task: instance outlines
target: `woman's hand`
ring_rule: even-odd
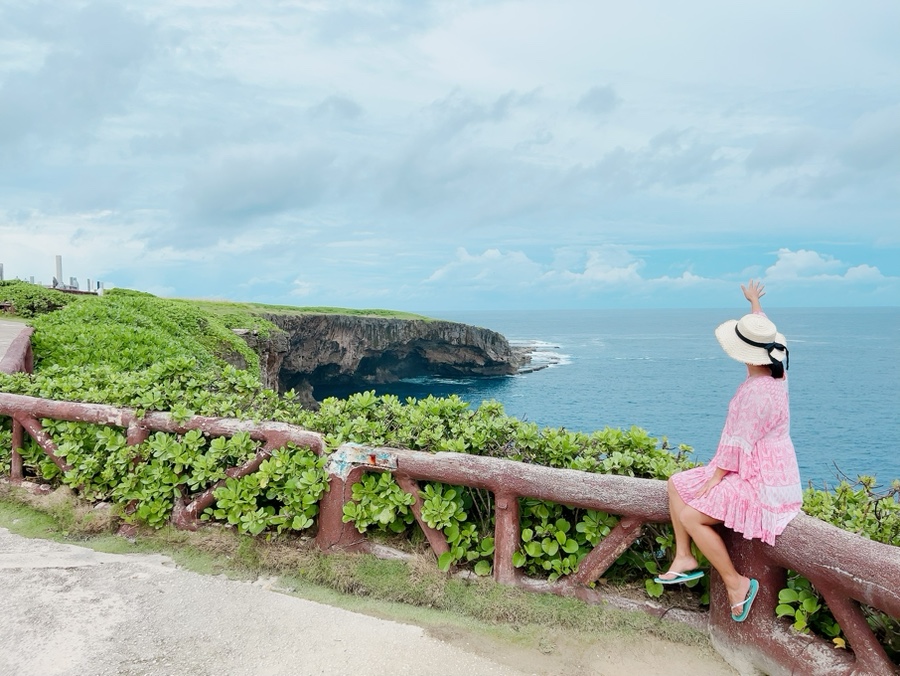
[[[751,312],[762,312],[760,301],[761,297],[765,295],[764,285],[760,282],[750,279],[746,286],[741,285],[741,288],[745,297],[751,304]]]
[[[727,471],[717,467],[713,474],[704,484],[697,493],[695,497],[700,498],[706,495],[713,488],[721,482]]]

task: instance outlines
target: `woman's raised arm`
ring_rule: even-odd
[[[764,285],[760,282],[750,279],[746,286],[741,285],[741,288],[745,297],[751,304],[751,313],[762,313],[762,310],[760,302],[761,297],[765,295]]]

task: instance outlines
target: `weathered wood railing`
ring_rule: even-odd
[[[544,467],[500,459],[448,453],[430,454],[403,449],[371,448],[345,444],[333,454],[342,471],[332,474],[330,490],[321,503],[318,543],[322,549],[344,548],[365,549],[364,542],[352,524],[342,523],[343,504],[351,498],[351,487],[364,471],[391,471],[405,490],[418,497],[417,481],[435,481],[491,491],[495,498],[495,532],[494,577],[497,581],[597,602],[604,598],[589,588],[640,535],[643,523],[669,521],[665,482]],[[897,671],[869,627],[858,605],[863,603],[900,619],[900,548],[874,542],[802,514],[792,521],[773,547],[743,538],[723,529],[739,570],[759,580],[761,588],[749,619],[743,623],[733,622],[724,586],[713,571],[708,629],[718,649],[731,663],[743,670],[754,668],[772,674],[889,674]],[[550,584],[524,578],[512,564],[512,554],[520,547],[519,499],[535,498],[576,507],[606,511],[622,517],[617,527],[584,558],[574,574]],[[821,639],[797,633],[775,615],[779,592],[785,585],[787,568],[798,571],[815,585],[838,620],[854,652],[841,651]],[[413,507],[418,522],[438,556],[449,548],[442,534],[431,529],[422,521],[419,501]]]
[[[449,549],[445,537],[422,520],[418,481],[434,481],[486,490],[494,493],[495,517],[494,578],[499,582],[579,598],[588,602],[604,601],[604,596],[590,587],[641,533],[642,524],[668,521],[665,485],[662,481],[554,469],[507,460],[448,453],[431,454],[403,449],[363,447],[348,443],[329,456],[330,488],[321,501],[316,544],[325,551],[370,549],[367,542],[352,525],[343,522],[343,504],[351,498],[351,487],[365,471],[392,472],[401,487],[417,498],[412,510],[437,556]],[[718,650],[743,671],[751,667],[772,674],[888,674],[896,671],[861,614],[860,602],[900,619],[900,548],[873,542],[801,514],[791,523],[773,547],[724,533],[739,570],[760,580],[761,590],[747,622],[733,623],[722,584],[713,572],[708,629]],[[237,477],[251,473],[277,448],[291,441],[320,455],[325,449],[320,435],[291,425],[197,416],[179,421],[167,413],[153,412],[141,416],[132,410],[102,405],[55,401],[0,393],[0,415],[13,418],[11,481],[24,478],[20,450],[26,431],[61,469],[67,469],[64,460],[55,455],[56,445],[42,427],[41,419],[76,421],[113,426],[127,430],[128,444],[140,444],[152,430],[178,434],[197,429],[211,436],[229,436],[242,431],[264,444],[253,460],[228,470],[228,476]],[[519,505],[522,498],[535,498],[572,506],[605,511],[622,517],[618,525],[580,564],[576,573],[552,583],[527,579],[512,565],[513,555],[520,545]],[[794,569],[810,579],[823,596],[842,627],[854,652],[840,651],[821,639],[796,633],[774,615],[778,592],[784,585],[786,569]],[[214,486],[177,504],[172,521],[180,528],[195,528],[199,513],[214,502]],[[673,619],[687,619],[676,612],[666,615]]]
[[[33,327],[23,326],[21,330],[18,334],[12,341],[4,354],[0,354],[0,373],[5,373],[9,374],[19,372],[31,373],[33,369],[33,354],[31,342],[31,337],[34,331]]]

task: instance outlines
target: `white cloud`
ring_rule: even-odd
[[[643,266],[643,262],[635,257],[626,249],[620,246],[606,246],[586,252],[586,260],[581,270],[566,270],[548,273],[547,279],[553,282],[559,281],[564,285],[574,284],[590,287],[613,285],[623,285],[641,283],[640,271]]]
[[[777,253],[777,262],[765,270],[765,277],[772,280],[804,278],[834,273],[843,267],[842,263],[830,256],[824,256],[814,251],[801,249],[796,251],[792,251],[788,249],[779,249]]]
[[[426,279],[425,283],[437,283],[484,288],[507,287],[526,287],[534,284],[542,272],[540,266],[532,261],[522,251],[502,252],[497,249],[489,249],[480,254],[472,255],[464,248],[458,248],[455,259],[436,270]]]
[[[851,266],[831,256],[808,250],[792,251],[788,249],[780,249],[777,253],[777,262],[765,270],[765,279],[782,283],[789,282],[820,281],[843,281],[849,283],[865,283],[882,281],[886,279],[878,268],[867,264]]]
[[[290,296],[305,298],[310,296],[315,292],[319,285],[299,279],[294,279],[292,288],[289,292]]]
[[[298,296],[347,306],[374,297],[389,307],[534,304],[722,303],[714,294],[740,271],[757,265],[783,292],[821,282],[849,290],[841,302],[891,303],[892,280],[900,277],[897,187],[900,176],[900,49],[890,29],[900,21],[900,7],[885,3],[862,12],[835,0],[804,0],[789,11],[772,1],[726,8],[693,1],[647,8],[587,0],[441,3],[406,0],[229,4],[212,0],[60,4],[36,1],[0,4],[0,202],[0,255],[7,277],[51,269],[57,251],[75,273],[188,295],[216,293],[287,302]],[[877,286],[883,295],[850,294]]]
[[[139,228],[124,226],[119,220],[120,215],[106,211],[57,215],[35,212],[20,214],[0,213],[0,256],[3,260],[5,277],[28,279],[33,276],[36,282],[49,284],[55,273],[55,255],[62,255],[64,281],[73,276],[78,278],[83,287],[87,279],[106,280],[126,261],[139,265],[146,252]]]
[[[858,282],[882,282],[885,278],[877,267],[872,266],[865,264],[854,266],[849,268],[843,276],[847,281]]]

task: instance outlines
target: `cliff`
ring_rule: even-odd
[[[263,384],[283,391],[295,389],[307,405],[315,405],[315,400],[335,389],[364,389],[371,385],[393,382],[407,377],[428,376],[457,377],[486,377],[515,374],[529,357],[521,351],[511,347],[505,337],[495,331],[453,322],[399,319],[333,314],[315,314],[293,315],[267,314],[266,318],[283,331],[263,340],[252,332],[239,332],[260,355]]]

